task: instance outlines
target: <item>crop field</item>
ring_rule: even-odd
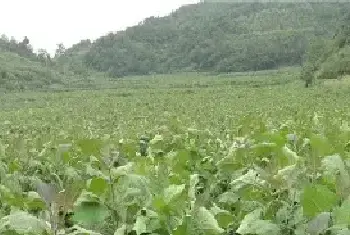
[[[286,70],[254,75],[235,74],[226,76],[204,75],[180,75],[126,78],[113,82],[113,89],[6,94],[0,95],[0,234],[88,234],[125,235],[129,234],[176,235],[254,234],[263,235],[350,234],[350,178],[349,174],[350,162],[350,87],[321,85],[306,90],[295,72]]]

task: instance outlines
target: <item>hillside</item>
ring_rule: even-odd
[[[150,17],[136,25],[119,32],[103,36],[93,42],[87,39],[57,53],[48,60],[46,51],[42,50],[37,54],[33,52],[30,43],[18,42],[14,38],[9,39],[3,35],[0,40],[0,82],[2,90],[45,89],[55,87],[64,88],[92,88],[109,86],[109,81],[105,77],[117,77],[153,74],[162,74],[193,71],[214,73],[239,72],[277,69],[281,67],[296,66],[301,66],[310,54],[309,45],[316,41],[317,52],[312,56],[317,60],[325,49],[329,47],[329,42],[333,42],[332,38],[344,14],[350,11],[350,3],[300,3],[294,4],[288,3],[239,3],[235,4],[221,3],[201,3],[184,6],[165,17]],[[321,77],[331,68],[342,63],[323,63],[317,62],[318,70]],[[348,51],[345,47],[339,55],[341,59]],[[332,57],[321,56],[332,61],[338,61]],[[314,63],[306,63],[307,66],[314,68]],[[332,54],[336,56],[331,49]]]
[[[39,62],[35,62],[11,52],[6,52],[0,51],[0,84],[1,90],[12,90],[35,89],[47,87],[51,84],[60,84],[63,82],[62,76],[50,68],[43,65]]]
[[[305,80],[307,86],[311,84],[315,79],[338,79],[350,74],[350,15],[349,13],[343,17],[339,26],[335,34],[331,40],[316,40],[307,53],[307,59],[302,69],[301,78]]]
[[[112,77],[158,73],[170,73],[178,71],[209,71],[224,72],[275,69],[279,67],[301,65],[303,62],[308,43],[313,38],[330,38],[334,33],[337,24],[340,17],[350,10],[350,3],[245,3],[234,4],[224,3],[201,3],[182,7],[168,16],[159,18],[153,17],[146,19],[138,25],[130,27],[126,30],[104,36],[92,43],[84,57],[84,64],[98,71],[108,72]]]
[[[38,90],[66,89],[71,88],[95,88],[104,84],[107,80],[103,78],[104,76],[94,71],[89,70],[83,63],[83,57],[87,51],[82,50],[82,47],[74,46],[80,50],[76,52],[72,48],[62,51],[60,55],[56,54],[54,57],[50,57],[46,51],[42,49],[37,53],[33,52],[32,47],[30,43],[26,44],[13,38],[9,40],[4,34],[0,39],[0,92],[9,91]]]

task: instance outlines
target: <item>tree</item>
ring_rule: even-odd
[[[9,41],[8,37],[4,34],[2,34],[0,40],[0,51],[1,49],[3,50],[7,50],[8,48]]]
[[[37,56],[39,61],[47,63],[50,59],[50,55],[47,51],[46,49],[40,49],[42,48],[38,49],[38,51]]]
[[[313,37],[328,38],[330,33],[334,33],[334,26],[341,14],[339,10],[344,8],[350,10],[350,5],[322,3],[293,3],[289,4],[277,3],[272,4],[266,3],[253,4],[249,3],[238,4],[216,3],[202,3],[182,7],[168,16],[164,17],[151,17],[134,26],[128,28],[124,31],[106,35],[96,40],[85,54],[84,61],[86,66],[99,71],[107,72],[116,77],[127,75],[158,73],[181,71],[206,71],[227,72],[261,70],[275,69],[284,66],[301,66],[307,48],[309,39]],[[75,55],[79,50],[78,46],[73,46]],[[327,7],[329,11],[323,11]]]
[[[350,15],[348,12],[341,22],[336,32],[333,36],[333,39],[329,41],[325,40],[322,41],[318,39],[311,44],[307,53],[307,59],[304,65],[302,70],[301,77],[305,82],[305,87],[311,85],[314,79],[337,79],[347,74],[350,74]]]
[[[27,46],[29,44],[29,40],[27,36],[25,36],[22,42],[23,44]]]
[[[5,42],[9,42],[9,38],[4,34],[1,35],[1,40]]]
[[[66,50],[64,45],[62,44],[64,43],[59,43],[58,45],[57,43],[57,48],[55,52],[55,61],[58,66],[59,66],[60,72],[62,74],[66,74],[69,69],[69,64],[67,64],[67,61],[68,57],[66,55]]]
[[[17,42],[14,36],[11,36],[10,43],[15,44],[17,44]]]
[[[59,58],[60,57],[64,55],[65,55],[65,50],[66,52],[65,45],[64,47],[63,43],[59,43],[58,45],[57,43],[57,48],[55,52],[55,57]]]

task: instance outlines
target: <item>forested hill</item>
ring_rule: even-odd
[[[314,79],[336,79],[344,77],[347,75],[350,75],[350,11],[341,20],[339,25],[337,31],[332,40],[320,40],[316,43],[313,44],[307,52],[307,61],[304,63],[301,75],[301,78],[305,80],[307,85],[310,85]]]
[[[17,41],[13,36],[10,40],[6,35],[2,35],[0,39],[0,94],[5,91],[34,90],[39,90],[70,88],[90,88],[95,84],[91,84],[91,79],[94,79],[100,75],[94,71],[90,71],[83,63],[83,55],[88,51],[76,45],[74,49],[79,49],[79,53],[71,49],[67,50],[60,43],[53,58],[44,49],[40,49],[37,53],[34,53],[29,39],[21,41]],[[85,45],[83,40],[79,45]]]
[[[164,17],[150,17],[139,24],[117,33],[104,36],[100,38],[87,47],[83,47],[85,51],[80,57],[85,65],[96,70],[106,72],[115,77],[138,74],[165,73],[188,70],[225,72],[273,69],[283,66],[301,65],[310,40],[314,38],[328,38],[332,37],[341,16],[350,11],[350,3],[229,3],[200,3],[182,7],[168,16]],[[73,46],[72,51],[78,51]],[[76,45],[82,47],[81,43]]]
[[[285,66],[298,66],[303,64],[303,79],[316,78],[336,78],[339,74],[350,73],[349,68],[350,51],[348,45],[349,39],[343,41],[350,34],[340,25],[347,25],[344,21],[344,15],[350,12],[350,3],[212,3],[201,3],[182,7],[165,17],[151,17],[136,25],[119,32],[100,37],[97,41],[83,40],[67,50],[63,45],[59,45],[54,56],[50,57],[44,49],[34,54],[30,42],[20,41],[2,35],[0,39],[0,90],[10,90],[58,87],[94,87],[96,83],[103,83],[102,78],[110,76],[116,77],[160,73],[173,73],[179,71],[235,72],[270,69],[274,69]],[[339,28],[342,33],[333,39],[334,35]]]

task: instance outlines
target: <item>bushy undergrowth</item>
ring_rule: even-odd
[[[32,89],[46,87],[51,84],[63,84],[63,76],[56,71],[51,69],[50,67],[46,67],[39,62],[34,62],[28,59],[13,53],[0,51],[0,79],[1,89],[5,91]]]

